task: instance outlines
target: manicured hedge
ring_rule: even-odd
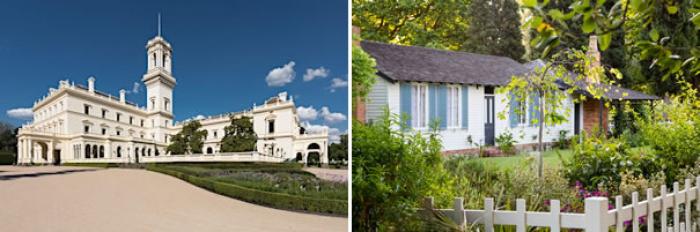
[[[156,165],[148,165],[147,168],[149,170],[166,174],[173,176],[191,183],[195,185],[217,193],[245,201],[275,208],[291,210],[300,210],[321,213],[327,213],[337,215],[347,215],[348,202],[342,200],[320,199],[297,196],[280,193],[276,193],[258,190],[244,187],[229,183],[212,180],[205,177],[199,177],[170,169]]]
[[[15,163],[17,158],[13,152],[10,152],[0,151],[0,165],[11,165]]]

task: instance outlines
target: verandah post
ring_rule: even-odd
[[[608,227],[606,222],[605,224],[605,219],[608,213],[608,199],[604,197],[591,197],[585,199],[585,210],[584,215],[586,224],[585,231],[588,232],[608,232]]]

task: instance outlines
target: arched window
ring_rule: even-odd
[[[207,150],[207,154],[212,154],[213,153],[213,149],[210,147],[208,147]]]
[[[88,144],[86,144],[85,149],[85,158],[88,159],[90,158],[91,150],[91,146]]]
[[[155,149],[155,156],[159,156],[160,153],[158,149]]]
[[[295,161],[298,161],[296,162],[303,160],[303,157],[301,152],[299,152],[296,154],[296,158]]]
[[[134,149],[135,153],[135,156],[138,156],[139,154],[139,149],[137,148]]]
[[[104,146],[101,145],[99,149],[99,156],[100,158],[104,158]]]
[[[98,147],[97,145],[93,145],[92,150],[92,158],[97,158],[98,156]]]
[[[122,147],[118,146],[116,152],[117,158],[121,158],[121,148]]]
[[[148,153],[148,156],[151,156],[151,150],[149,147],[148,151],[147,155]]]
[[[317,143],[313,143],[309,145],[307,149],[309,150],[316,149],[320,149],[320,147]]]
[[[146,156],[146,149],[144,146],[141,150],[142,156]]]

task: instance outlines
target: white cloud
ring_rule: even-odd
[[[295,62],[291,60],[289,63],[284,65],[285,66],[275,68],[269,72],[266,78],[267,86],[280,87],[292,82],[296,74],[294,70]]]
[[[321,114],[326,122],[333,123],[334,123],[346,120],[347,118],[344,114],[335,112],[330,112],[329,108],[324,106],[324,107],[321,108]]]
[[[135,94],[139,93],[141,89],[141,87],[140,83],[136,82],[134,82],[131,89],[126,91],[127,94],[133,94],[131,93]]]
[[[318,77],[324,78],[328,76],[330,72],[330,70],[323,68],[325,67],[319,67],[321,68],[313,69],[307,69],[305,75],[304,73],[303,80],[306,81],[310,81]]]
[[[340,78],[334,78],[332,79],[331,88],[336,88],[346,87],[348,86],[348,82]]]
[[[13,109],[7,110],[6,114],[10,117],[18,119],[27,120],[29,120],[33,118],[33,115],[32,108],[17,108]]]
[[[340,130],[336,128],[332,128],[325,125],[316,125],[310,124],[306,122],[304,127],[309,134],[316,134],[323,133],[325,130],[328,134],[328,138],[331,143],[336,143],[340,142],[340,135],[342,134]]]
[[[311,106],[307,107],[306,107],[301,106],[297,107],[297,113],[300,119],[300,120],[305,121],[314,120],[316,119],[318,115],[318,111]]]

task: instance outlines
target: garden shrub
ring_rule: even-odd
[[[662,169],[665,171],[667,184],[670,184],[679,177],[681,170],[694,166],[700,154],[700,112],[699,100],[692,91],[677,97],[673,97],[670,102],[661,106],[654,120],[637,120],[644,140],[653,150],[658,158]]]
[[[571,183],[580,182],[586,189],[591,190],[600,188],[616,190],[619,186],[620,181],[623,173],[630,173],[636,175],[642,175],[647,178],[658,170],[656,163],[656,157],[641,150],[636,152],[632,152],[625,142],[614,138],[607,138],[604,136],[584,136],[580,143],[576,140],[572,140],[573,155],[570,161],[562,160],[564,175],[569,179]]]
[[[515,153],[515,147],[514,145],[515,141],[512,134],[508,131],[505,132],[500,134],[495,138],[495,141],[499,149],[505,154],[510,155],[514,155]]]
[[[436,133],[423,134],[419,132],[409,130],[397,115],[391,115],[385,110],[384,117],[369,124],[353,123],[353,143],[352,194],[353,198],[352,209],[352,222],[353,230],[363,231],[410,230],[418,230],[416,226],[420,225],[420,220],[416,220],[415,208],[419,207],[424,198],[430,196],[434,197],[437,207],[447,207],[453,200],[454,195],[452,180],[442,166],[441,147],[441,141]]]

